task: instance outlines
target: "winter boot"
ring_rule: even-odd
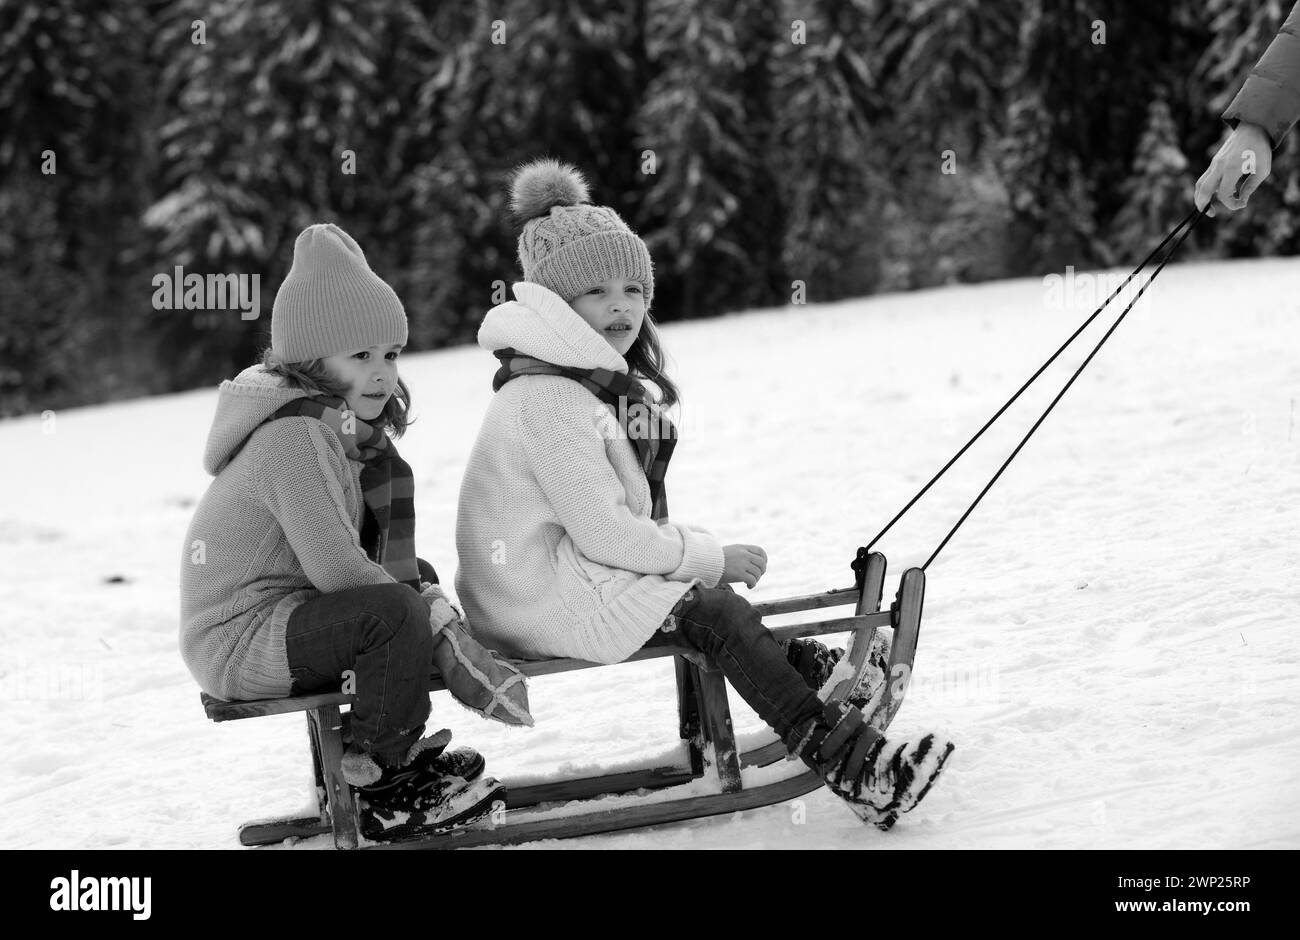
[[[829,648],[816,639],[810,638],[794,638],[785,643],[787,660],[800,674],[807,686],[814,690],[819,690],[844,654],[844,650],[839,648]]]
[[[799,671],[806,684],[826,700],[840,681],[851,678],[851,671],[847,664],[840,666],[845,651],[838,648],[828,648],[818,641],[810,638],[798,638],[787,641],[787,660]],[[889,633],[878,629],[873,635],[871,649],[856,682],[844,699],[870,717],[879,703],[885,688],[891,644]]]
[[[432,769],[441,776],[460,777],[467,781],[473,781],[481,777],[485,769],[485,761],[480,753],[469,747],[461,747],[441,753],[432,763]]]
[[[791,751],[821,776],[831,791],[844,800],[860,818],[885,832],[892,827],[900,815],[913,809],[934,785],[955,746],[945,737],[930,732],[914,742],[890,742],[871,726],[856,707],[832,700],[825,705],[822,715],[807,727]]]
[[[344,775],[353,785],[356,795],[362,834],[372,841],[387,841],[438,832],[474,821],[488,814],[498,801],[505,802],[505,790],[497,780],[482,776],[486,763],[479,753],[467,747],[444,751],[451,734],[444,730],[420,740],[408,752],[407,761],[400,766],[380,767],[370,756],[349,752],[344,755]]]
[[[411,775],[385,790],[372,794],[363,789],[357,791],[361,833],[371,841],[391,841],[433,834],[469,824],[490,814],[497,804],[505,805],[506,793],[504,786],[495,778],[483,776],[472,780],[459,776],[436,773],[431,767],[437,759],[420,756],[410,765]]]

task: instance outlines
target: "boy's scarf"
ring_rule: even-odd
[[[362,531],[362,544],[370,558],[380,564],[396,580],[420,591],[420,576],[416,558],[414,538],[415,518],[413,495],[413,476],[410,466],[400,457],[394,444],[382,429],[359,419],[341,397],[320,395],[295,399],[274,412],[267,420],[293,416],[311,417],[324,422],[336,432],[348,457],[363,463],[360,479],[367,516]]]
[[[582,369],[558,366],[505,348],[494,352],[502,364],[493,378],[494,393],[511,380],[523,375],[557,375],[579,382],[610,408],[618,424],[619,433],[631,442],[649,484],[652,503],[651,517],[657,522],[666,521],[668,514],[665,480],[668,464],[677,440],[676,428],[642,383],[625,373],[602,369]]]

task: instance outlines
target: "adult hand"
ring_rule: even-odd
[[[719,583],[744,582],[748,588],[753,588],[765,572],[767,563],[767,554],[761,547],[755,545],[736,544],[723,546],[724,558],[724,570]]]
[[[1217,206],[1221,205],[1233,212],[1245,206],[1251,195],[1271,171],[1272,144],[1262,126],[1240,121],[1224,142],[1206,170],[1196,184],[1194,200],[1198,210],[1210,206],[1207,214],[1213,218]]]

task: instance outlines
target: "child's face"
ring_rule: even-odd
[[[570,301],[570,305],[588,325],[604,338],[621,355],[626,355],[637,338],[645,317],[645,299],[644,288],[640,282],[615,278],[596,285]]]
[[[362,421],[372,421],[380,415],[389,398],[396,389],[398,381],[397,359],[403,347],[398,344],[387,347],[373,346],[367,349],[330,356],[322,360],[330,374],[347,387],[345,397],[348,406]]]

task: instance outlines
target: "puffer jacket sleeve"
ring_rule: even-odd
[[[371,560],[360,544],[360,538],[350,516],[342,486],[350,471],[333,434],[322,422],[304,416],[275,420],[261,429],[249,442],[253,482],[263,502],[277,519],[307,578],[320,592],[331,593],[355,587],[396,582],[382,567]]]
[[[1229,124],[1244,121],[1263,127],[1275,149],[1300,117],[1300,3],[1296,3],[1281,29],[1251,72],[1243,86],[1222,116]]]
[[[560,377],[535,377],[516,414],[518,437],[535,478],[561,524],[582,554],[598,564],[642,574],[659,574],[671,580],[687,581],[697,578],[708,586],[716,585],[723,572],[723,553],[719,542],[705,532],[670,523],[661,524],[633,512],[627,502],[625,490],[607,456],[598,421],[598,401],[577,383]]]

